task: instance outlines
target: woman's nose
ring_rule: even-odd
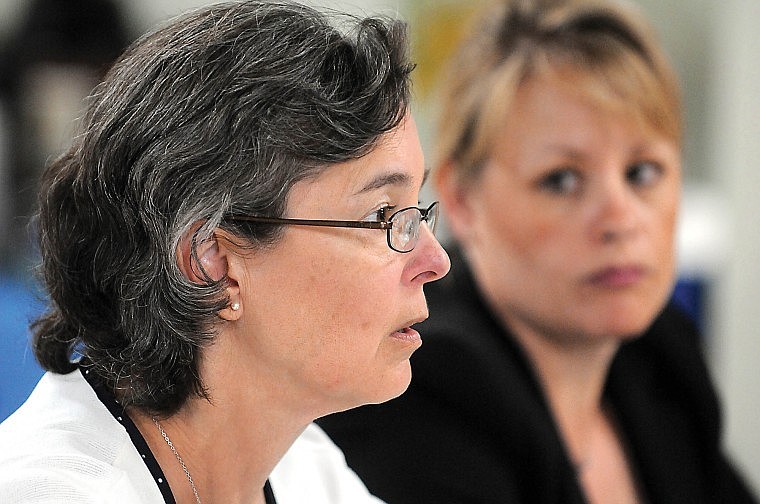
[[[615,181],[609,181],[600,186],[595,197],[593,224],[593,232],[596,237],[604,242],[614,241],[632,234],[638,229],[639,221],[639,211],[637,203],[637,196],[624,179]]]
[[[429,282],[437,280],[445,276],[448,272],[450,268],[450,260],[446,252],[431,230],[425,222],[420,228],[420,233],[419,240],[414,250],[410,254],[413,256],[407,266],[405,274],[407,280],[411,282],[419,282],[423,284]]]

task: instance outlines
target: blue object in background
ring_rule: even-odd
[[[677,280],[672,297],[673,302],[687,314],[694,322],[704,336],[705,310],[706,282],[701,279],[693,277],[682,277]]]
[[[37,363],[35,359],[29,343],[29,324],[45,307],[40,293],[36,290],[32,281],[9,276],[0,276],[0,421],[2,421],[23,403],[44,372]]]

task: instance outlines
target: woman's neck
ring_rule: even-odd
[[[211,400],[192,396],[179,412],[165,419],[159,419],[161,426],[186,465],[202,502],[249,503],[264,502],[263,487],[272,470],[292,444],[313,419],[303,408],[289,400],[290,394],[273,392],[278,385],[271,383],[271,378],[257,372],[257,366],[235,366],[231,361],[211,363],[218,357],[213,346],[206,354],[200,371]],[[178,503],[196,503],[188,477],[167,442],[149,415],[130,413],[166,476]]]
[[[603,393],[610,366],[620,343],[613,339],[563,339],[541,334],[519,324],[509,324],[516,337],[526,352],[537,373],[550,408],[571,461],[574,465],[587,498],[592,504],[610,502],[641,502],[641,496],[627,455],[624,441],[620,434],[613,411],[603,402]]]
[[[307,425],[294,426],[284,429],[285,422],[275,422],[271,416],[259,410],[254,415],[231,411],[229,407],[221,408],[202,399],[192,399],[190,404],[177,414],[165,419],[158,419],[158,424],[148,415],[130,412],[131,417],[145,439],[168,481],[178,504],[195,503],[196,499],[189,478],[190,476],[202,502],[249,503],[264,503],[263,487],[273,468]],[[185,465],[187,473],[180,463],[177,454]],[[247,419],[243,426],[238,419]],[[169,447],[169,440],[176,452]]]
[[[526,353],[536,372],[550,409],[570,453],[576,463],[582,463],[586,456],[588,441],[605,416],[602,396],[609,368],[619,345],[618,341],[610,339],[588,339],[580,341],[569,341],[542,334],[526,324],[510,320],[509,325],[518,341]]]

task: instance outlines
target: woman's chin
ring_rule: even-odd
[[[405,360],[374,383],[373,390],[356,398],[353,405],[349,405],[346,409],[369,404],[378,404],[383,403],[398,397],[404,393],[408,388],[412,379],[411,366],[409,360]]]

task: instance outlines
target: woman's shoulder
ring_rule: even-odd
[[[18,453],[43,454],[48,452],[83,451],[101,439],[113,439],[112,418],[78,370],[67,374],[46,373],[21,407],[0,424],[0,438],[5,446],[12,446],[18,449]],[[9,450],[3,450],[0,461],[9,455]]]
[[[380,500],[370,495],[365,486],[358,477],[347,465],[342,452],[318,426],[312,423],[301,434],[275,468],[270,477],[270,482],[278,504],[292,504],[304,502],[315,504],[381,504]]]
[[[93,467],[85,463],[78,469],[61,469],[61,463],[65,462],[70,465],[77,464],[82,460],[64,458],[56,461],[57,470],[52,470],[49,464],[37,465],[31,464],[21,467],[3,468],[0,474],[0,502],[34,504],[47,504],[53,502],[60,504],[120,504],[126,502],[138,502],[148,504],[159,504],[164,502],[159,493],[157,499],[148,491],[149,487],[141,488],[135,487],[134,482],[122,474],[112,478],[104,478],[86,472]]]
[[[0,445],[4,447],[0,452],[0,502],[59,502],[63,503],[114,502],[163,502],[158,491],[139,484],[143,479],[134,476],[147,471],[124,430],[113,418],[77,370],[65,375],[46,373],[26,402],[0,425]],[[147,482],[152,482],[148,473]]]
[[[643,335],[622,345],[610,369],[607,391],[619,410],[626,411],[631,430],[635,430],[647,420],[657,419],[658,428],[684,435],[690,433],[697,437],[691,444],[698,445],[707,450],[718,448],[721,412],[716,390],[704,354],[703,337],[693,322],[675,306],[668,305]],[[681,426],[666,428],[665,416]],[[678,437],[665,431],[663,435],[673,440]]]

